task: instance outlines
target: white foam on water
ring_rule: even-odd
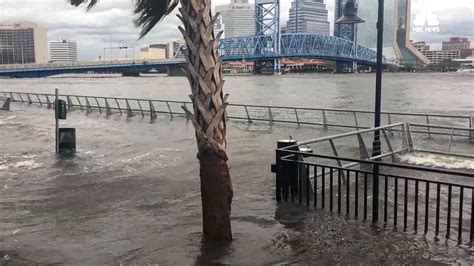
[[[13,115],[13,116],[0,117],[1,118],[3,119],[0,119],[0,125],[5,125],[10,123],[12,123],[7,120],[11,120],[17,117],[15,116],[17,115]]]
[[[20,168],[25,168],[29,170],[40,168],[43,164],[44,163],[38,163],[33,160],[28,160],[26,161],[22,161],[11,164],[12,167],[17,169]]]
[[[438,167],[449,169],[470,169],[474,170],[474,159],[452,156],[435,154],[427,153],[415,153],[413,154],[406,154],[399,157],[401,161],[407,163],[417,165],[429,166]]]

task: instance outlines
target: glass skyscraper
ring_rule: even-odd
[[[46,30],[42,29],[37,24],[31,23],[24,22],[20,23],[0,23],[0,64],[32,64],[34,63],[39,64],[48,63],[48,48]]]
[[[289,13],[289,19],[287,23],[286,30],[287,33],[297,32],[306,33],[316,33],[324,35],[329,35],[330,29],[330,25],[328,19],[328,11],[324,2],[324,0],[293,0]]]
[[[416,50],[410,42],[411,6],[411,0],[385,0],[384,13],[384,25],[383,48],[384,56],[393,63],[406,63],[413,64],[422,63],[426,64],[429,60]],[[377,28],[376,28],[378,17],[378,0],[358,0],[358,16],[367,22],[358,24],[357,39],[357,43],[363,46],[375,49],[377,44]]]

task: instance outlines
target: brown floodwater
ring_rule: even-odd
[[[59,264],[84,265],[112,264],[135,265],[157,264],[162,265],[205,265],[214,263],[248,265],[277,264],[399,264],[474,263],[473,249],[465,246],[457,247],[455,241],[435,241],[432,235],[425,236],[375,228],[368,223],[321,211],[309,211],[304,207],[275,203],[274,176],[269,169],[274,160],[276,140],[290,136],[300,140],[345,132],[341,129],[291,126],[279,124],[230,122],[228,131],[230,167],[235,190],[232,211],[233,242],[227,245],[202,243],[200,190],[193,126],[184,119],[161,116],[153,123],[139,116],[130,119],[117,115],[106,118],[98,113],[72,112],[63,125],[77,128],[78,154],[73,158],[57,158],[54,153],[54,122],[52,111],[43,107],[14,103],[11,112],[0,112],[0,265]],[[359,109],[372,109],[373,75],[300,75],[283,77],[229,77],[226,87],[232,102]],[[468,75],[442,74],[390,74],[385,77],[384,110],[430,112],[474,115],[472,77]],[[50,92],[57,86],[63,93],[177,100],[185,100],[188,90],[185,78],[146,77],[142,78],[99,77],[93,78],[81,76],[40,79],[2,80],[0,90]],[[472,146],[465,147],[467,152],[472,151]]]

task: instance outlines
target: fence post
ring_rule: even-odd
[[[248,123],[251,123],[252,121],[250,117],[249,112],[247,106],[244,106],[244,108],[246,112]]]
[[[137,102],[141,111],[142,117],[144,117],[144,113],[143,109],[139,100],[137,100]]]
[[[50,109],[52,108],[52,104],[50,100],[48,95],[45,95],[47,103],[47,108]]]
[[[428,126],[428,137],[431,138],[431,127],[429,126],[430,124],[429,117],[430,116],[426,115],[426,122]]]
[[[322,110],[323,120],[323,129],[326,130],[327,130],[328,126],[327,128],[327,119],[326,115],[325,110]]]
[[[182,103],[185,109],[186,107],[187,109],[187,106],[185,102],[182,102]],[[189,121],[190,120],[188,116],[187,115],[185,116],[187,121]]]
[[[361,133],[357,133],[357,135],[359,146],[360,160],[370,160],[370,158],[365,142],[362,137]],[[360,167],[361,170],[365,170],[369,169],[370,165],[365,164],[361,164]]]
[[[98,100],[97,97],[94,97],[95,100],[97,104],[100,114],[102,114],[102,109]]]
[[[21,93],[18,93],[19,98],[20,96],[20,100],[23,104],[25,102],[22,96],[21,97]]]
[[[13,94],[11,91],[10,94],[11,101],[14,101],[12,102],[16,101],[14,97],[13,98]]]
[[[171,117],[171,119],[173,119],[173,115],[172,110],[168,101],[166,101],[167,106],[169,111],[169,113]]]
[[[448,151],[448,155],[451,151],[451,149],[453,140],[454,130],[456,129],[452,128],[450,137],[450,141]]]
[[[406,128],[407,142],[409,150],[410,153],[414,151],[414,147],[413,142],[411,131],[409,123],[406,123]]]
[[[282,196],[282,164],[281,162],[282,152],[278,150],[278,146],[277,145],[276,156],[275,170],[276,178],[276,200],[279,204],[281,202]]]
[[[76,98],[80,106],[81,110],[82,112],[83,110],[83,106],[78,96],[76,96]]]
[[[379,168],[378,159],[373,166],[373,183],[372,187],[373,191],[372,208],[372,223],[374,224],[378,223],[379,217]]]
[[[8,98],[6,98],[6,100],[0,110],[9,111],[10,111],[10,104],[11,100],[8,96]]]
[[[71,111],[73,106],[72,101],[70,96],[67,96],[68,110],[69,111]]]
[[[271,124],[273,124],[273,115],[271,109],[271,107],[268,107],[269,119]]]
[[[149,101],[150,113],[150,120],[153,121],[157,118],[157,114],[156,114],[154,106],[152,102],[153,101]]]
[[[133,111],[132,111],[128,101],[128,99],[126,99],[127,115],[128,118],[133,117]]]
[[[27,94],[28,104],[31,105],[33,103],[31,98],[28,92]]]
[[[280,151],[278,150],[286,147],[296,145],[298,141],[291,139],[287,139],[283,140],[277,140],[276,163],[275,169],[276,177],[276,196],[277,202],[281,202],[282,196],[286,202],[291,191],[292,198],[294,199],[295,194],[298,193],[298,167],[295,163],[287,162],[282,161],[281,158],[287,155],[289,155],[288,152]],[[298,146],[290,149],[293,150],[298,150]],[[296,160],[296,156],[294,159]]]
[[[112,115],[112,112],[109,104],[106,97],[105,99],[104,97],[106,108],[106,117],[108,117]]]
[[[43,104],[38,94],[36,94],[36,96],[41,107]]]
[[[330,139],[328,140],[332,150],[335,157],[339,157],[339,154],[336,147],[334,142],[333,139]],[[336,162],[338,166],[342,168],[343,167],[342,163],[340,159],[336,159]],[[342,176],[344,183],[347,182],[347,181],[343,170],[342,175]]]
[[[123,114],[122,111],[122,110],[118,101],[117,98],[114,98],[114,99],[116,103],[118,108],[121,115]]]
[[[91,109],[90,103],[87,96],[85,96],[86,106],[86,113],[88,114],[92,112]]]
[[[387,134],[385,129],[383,127],[382,132],[384,137],[390,152],[391,152],[392,163],[393,162],[395,162],[395,156],[393,148]]]
[[[357,116],[356,112],[353,112],[354,119],[356,128],[356,130],[359,130],[358,119],[357,121]]]
[[[388,125],[391,125],[392,124],[391,115],[390,113],[387,114],[388,120]],[[391,128],[387,129],[389,130],[390,135],[393,135],[392,129]]]
[[[297,122],[298,128],[300,124],[300,123],[298,114],[297,109],[298,108],[294,108],[294,110]]]
[[[474,117],[471,117],[469,120],[469,128],[471,129],[469,135],[470,141],[473,142],[474,142],[474,133],[472,129],[474,129],[473,127],[474,121]]]

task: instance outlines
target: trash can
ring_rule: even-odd
[[[58,147],[59,153],[64,154],[74,154],[76,151],[76,129],[74,128],[59,128],[59,143]]]

